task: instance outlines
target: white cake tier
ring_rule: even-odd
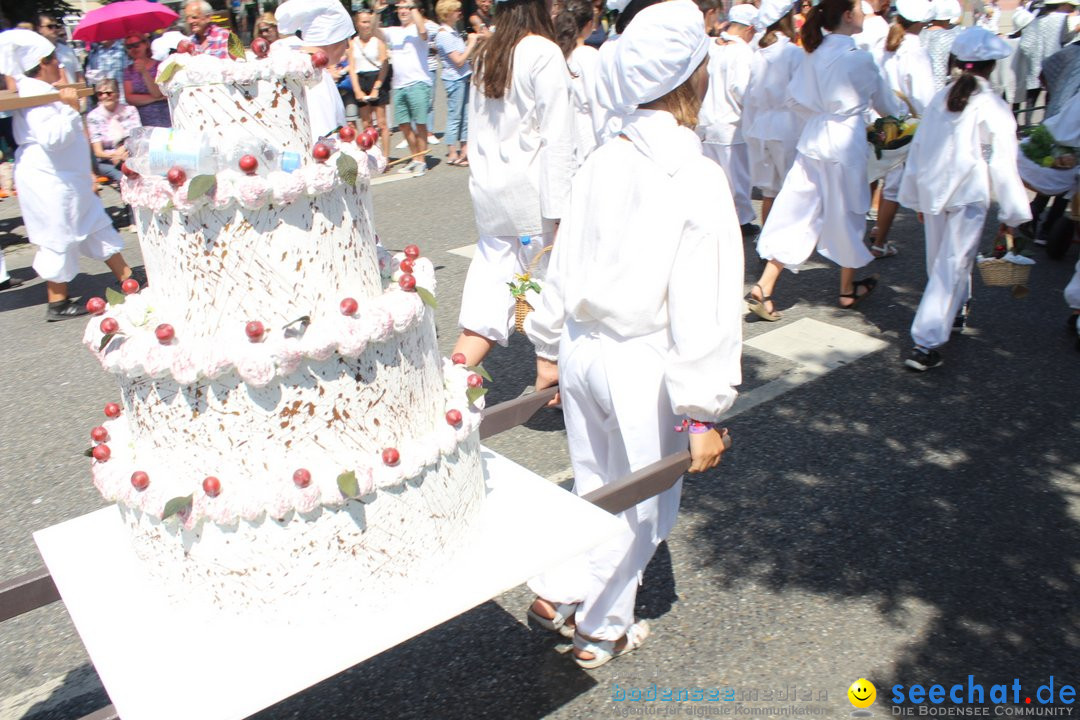
[[[296,152],[307,158],[310,152],[311,136],[305,86],[317,85],[324,71],[313,68],[309,54],[297,52],[282,52],[263,59],[250,58],[243,60],[220,59],[206,55],[173,55],[159,70],[159,78],[169,78],[160,85],[169,99],[173,129],[207,132],[216,148],[235,140],[239,129],[281,150]]]
[[[405,485],[359,501],[351,500],[340,508],[319,508],[307,513],[291,513],[278,520],[268,516],[252,522],[242,520],[224,527],[204,522],[188,530],[174,518],[164,521],[120,504],[121,511],[132,529],[135,551],[169,594],[189,606],[205,603],[234,612],[257,610],[271,600],[295,607],[297,613],[318,612],[320,596],[351,597],[360,610],[374,610],[393,600],[398,583],[429,573],[463,541],[481,507],[485,491],[476,435]],[[289,622],[303,617],[288,615],[273,618],[275,622]]]
[[[137,210],[137,221],[146,271],[158,303],[169,310],[169,323],[188,337],[214,338],[238,325],[257,319],[268,328],[278,328],[307,315],[313,322],[334,311],[341,299],[351,296],[361,302],[383,293],[375,246],[360,189],[341,184],[324,195],[301,199],[283,207],[269,206],[255,211],[232,206],[220,209],[205,205],[188,213]]]

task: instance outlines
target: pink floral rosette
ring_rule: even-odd
[[[277,170],[269,173],[267,179],[271,189],[273,202],[276,205],[285,205],[291,203],[306,192],[306,183],[304,177],[298,172],[289,173]]]
[[[312,196],[327,193],[334,187],[338,180],[336,168],[329,162],[306,165],[295,172],[301,174],[305,182],[307,194]]]
[[[251,347],[246,349],[236,361],[237,372],[246,384],[255,387],[264,387],[272,381],[276,374],[274,362],[264,348],[258,344],[251,344]]]
[[[253,210],[261,208],[266,204],[271,195],[271,187],[266,179],[257,175],[248,175],[238,180],[236,184],[238,198],[241,205],[245,208]]]

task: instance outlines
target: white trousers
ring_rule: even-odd
[[[0,251],[0,283],[7,281],[10,277],[10,276],[6,267],[6,259],[1,249]]]
[[[866,207],[861,207],[858,199],[849,199],[846,192],[845,173],[854,171],[835,163],[812,159],[798,153],[794,164],[786,177],[757,243],[757,252],[761,258],[777,261],[795,272],[815,251],[843,268],[861,268],[875,259],[863,242]]]
[[[81,255],[97,260],[105,260],[124,249],[123,239],[111,224],[106,227],[93,231],[82,242],[73,242],[62,252],[39,246],[33,262],[33,269],[43,280],[59,283],[68,283],[79,273],[78,260]]]
[[[900,164],[888,172],[883,179],[882,198],[894,202],[898,202],[900,185],[904,169],[904,164]]]
[[[657,382],[646,358],[641,389],[654,409],[650,418],[646,412],[635,413],[636,427],[621,426],[617,414],[620,369],[628,366],[634,371],[634,353],[653,355],[651,348],[638,349],[633,340],[614,344],[611,337],[604,337],[569,319],[560,342],[560,387],[571,461],[575,477],[574,493],[581,496],[621,478],[685,446],[686,439],[672,430],[675,421],[661,378]],[[584,554],[529,581],[529,587],[541,598],[557,603],[580,603],[575,618],[580,633],[602,640],[618,640],[634,620],[636,594],[642,576],[657,547],[673,526],[681,495],[681,479],[672,488],[617,515],[625,525],[617,536]],[[629,401],[641,406],[639,393]]]
[[[1080,261],[1078,261],[1072,279],[1066,287],[1064,293],[1065,300],[1071,309],[1076,310],[1080,310]]]
[[[911,329],[911,334],[915,345],[927,349],[937,348],[948,342],[954,319],[970,295],[970,279],[987,211],[986,205],[971,204],[937,215],[924,215],[928,282],[917,310]]]
[[[751,202],[751,183],[747,145],[743,143],[728,145],[705,142],[703,146],[705,155],[717,163],[725,171],[732,194],[738,219],[740,225],[750,223],[756,218],[756,213]]]
[[[746,137],[746,142],[752,187],[757,187],[764,197],[775,198],[783,185],[784,180],[794,163],[796,154],[795,144],[779,140],[760,140]]]
[[[553,233],[531,236],[529,244],[523,244],[518,236],[480,236],[466,277],[459,315],[459,326],[505,346],[514,328],[514,300],[507,283],[514,281],[514,276],[528,271],[532,260],[541,250],[552,242]],[[535,278],[542,280],[545,275],[550,253],[546,253],[540,259],[532,273]]]

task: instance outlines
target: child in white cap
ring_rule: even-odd
[[[904,365],[920,372],[943,364],[939,348],[947,342],[955,325],[961,330],[964,324],[954,322],[970,295],[970,277],[990,200],[997,199],[1000,223],[1013,228],[1031,218],[1028,201],[1017,167],[1016,123],[1008,106],[991,88],[988,79],[996,60],[1007,57],[1012,50],[999,38],[982,28],[972,27],[959,33],[953,44],[953,55],[962,73],[953,83],[936,95],[921,122],[911,146],[900,188],[900,203],[921,213],[925,228],[928,282],[910,330],[915,346]]]
[[[604,101],[625,117],[621,135],[594,150],[574,178],[570,208],[559,234],[540,306],[526,318],[526,331],[537,348],[538,389],[559,382],[577,495],[584,495],[690,445],[693,473],[718,464],[728,442],[725,432],[713,425],[733,403],[740,382],[742,255],[741,236],[723,171],[703,156],[701,142],[693,131],[708,78],[705,63],[708,43],[699,9],[689,0],[672,0],[644,8],[599,65]],[[594,668],[641,645],[650,630],[633,616],[636,594],[645,566],[675,524],[682,482],[618,515],[624,526],[617,536],[579,558],[529,581],[539,597],[529,609],[529,617],[546,628],[574,636],[574,659],[581,667]]]

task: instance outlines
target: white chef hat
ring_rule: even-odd
[[[185,34],[178,31],[167,31],[151,42],[151,55],[154,60],[160,62],[166,59],[178,46],[181,41],[187,38]]]
[[[766,29],[789,13],[795,3],[795,0],[762,0],[756,20],[755,25],[758,29],[762,30]]]
[[[615,45],[614,52],[601,54],[599,79],[597,85],[598,99],[602,106],[621,114],[632,112],[637,107],[660,98],[686,82],[706,57],[709,40],[705,33],[700,10],[692,0],[671,0],[649,6],[637,14]]]
[[[926,22],[934,18],[934,3],[929,0],[897,0],[896,7],[898,14],[910,22]]]
[[[10,76],[19,76],[39,65],[43,59],[55,53],[55,47],[52,42],[36,32],[25,29],[12,29],[0,33],[0,73]]]
[[[958,33],[952,45],[951,52],[960,62],[974,62],[1003,59],[1012,55],[1012,48],[1003,40],[993,33],[979,27],[969,27]]]
[[[299,29],[305,46],[328,46],[350,38],[355,32],[352,20],[339,0],[288,0],[275,9],[274,13],[281,35],[291,35]]]
[[[753,26],[758,16],[758,9],[752,4],[745,3],[732,6],[728,13],[728,20],[733,23],[736,23],[748,26]]]
[[[1022,7],[1017,7],[1013,12],[1012,19],[1014,27],[1014,33],[1022,30],[1037,18],[1034,14]]]
[[[958,0],[935,0],[934,5],[934,15],[933,19],[937,21],[944,21],[957,22],[960,18],[962,14],[962,9]]]

